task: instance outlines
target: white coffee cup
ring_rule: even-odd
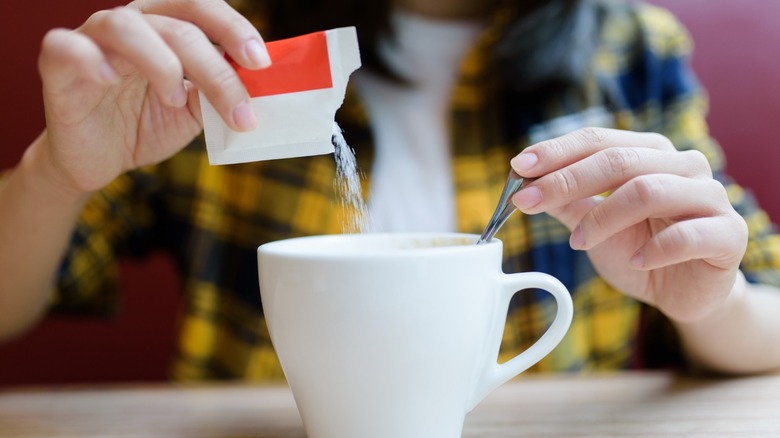
[[[546,274],[534,272],[505,274],[501,271],[502,243],[495,239],[488,244],[475,245],[478,236],[461,234],[355,234],[297,238],[269,243],[257,248],[262,302],[271,338],[310,438],[460,438],[466,414],[490,392],[540,360],[560,342],[571,322],[573,309],[570,294],[558,280]],[[557,303],[557,316],[548,330],[533,346],[503,364],[496,363],[510,299],[517,291],[530,288],[544,289],[553,295]]]

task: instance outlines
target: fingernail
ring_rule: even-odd
[[[513,158],[510,163],[513,169],[520,171],[526,171],[531,169],[538,162],[538,158],[536,154],[528,152],[524,152]]]
[[[239,129],[246,131],[253,130],[256,126],[257,122],[249,101],[245,101],[241,103],[234,109],[232,114],[234,122]]]
[[[259,41],[252,39],[247,42],[245,48],[245,52],[248,59],[258,68],[265,68],[271,65],[271,60],[267,49]]]
[[[541,191],[536,187],[532,187],[534,186],[522,189],[513,197],[513,201],[518,208],[522,210],[526,210],[531,208],[537,205],[541,202],[542,198]]]
[[[640,269],[644,267],[644,259],[643,255],[639,252],[636,252],[631,258],[629,262],[632,267],[636,269]]]
[[[574,249],[583,249],[585,246],[585,241],[581,227],[577,226],[571,235],[570,240],[570,246]]]
[[[171,98],[171,102],[174,107],[180,108],[186,105],[188,97],[188,93],[183,81],[174,93]]]
[[[117,75],[115,71],[108,62],[103,62],[100,66],[98,72],[100,80],[107,84],[111,84],[117,80]]]

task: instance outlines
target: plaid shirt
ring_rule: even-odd
[[[118,258],[162,250],[172,253],[184,279],[184,315],[172,375],[181,380],[228,378],[270,380],[283,378],[264,323],[257,278],[256,247],[264,242],[304,235],[340,233],[346,212],[334,187],[335,163],[331,155],[224,166],[209,166],[202,139],[166,162],[123,175],[91,199],[80,220],[62,269],[54,306],[59,311],[109,313],[118,305]],[[699,149],[709,158],[715,175],[727,187],[732,203],[750,225],[750,241],[742,268],[750,281],[780,285],[780,242],[766,214],[757,208],[751,196],[724,176],[722,153],[708,133],[705,121],[706,100],[686,62],[692,45],[686,32],[668,12],[649,6],[637,5],[608,9],[603,18],[600,41],[589,73],[577,89],[555,100],[512,105],[500,114],[486,87],[484,56],[495,39],[499,24],[487,29],[464,60],[451,102],[452,151],[458,230],[478,234],[489,219],[509,168],[509,160],[527,145],[588,125],[664,133],[681,149]],[[596,274],[585,253],[568,247],[569,230],[545,214],[528,216],[517,213],[497,235],[505,242],[505,272],[539,270],[559,278],[571,291],[576,313],[570,330],[559,346],[532,369],[537,370],[582,370],[615,369],[648,365],[643,360],[656,354],[663,359],[673,355],[676,341],[660,314],[615,290]],[[544,294],[524,292],[516,296],[510,308],[501,352],[502,360],[531,345],[547,327],[555,311],[554,301]],[[359,103],[351,92],[337,117],[356,153],[362,171],[370,172],[373,153],[368,125]],[[508,125],[516,135],[505,141]]]

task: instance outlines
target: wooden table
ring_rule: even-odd
[[[621,374],[581,376],[524,376],[499,388],[467,416],[463,437],[477,438],[533,436],[624,436],[780,437],[780,375],[727,379],[692,379],[665,373],[629,373]],[[215,437],[304,438],[305,434],[291,394],[286,387],[231,385],[182,386],[177,385],[0,389],[0,437],[84,437],[111,436],[134,437]]]

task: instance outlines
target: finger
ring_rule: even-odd
[[[102,51],[94,42],[80,33],[65,29],[53,29],[44,36],[38,61],[38,65],[44,88],[51,92],[60,92],[69,88],[78,80],[85,80],[106,85],[116,81],[116,73],[108,63]]]
[[[585,215],[605,199],[603,196],[594,196],[574,201],[559,208],[547,211],[548,214],[562,223],[571,231],[575,229]],[[521,191],[513,196],[513,203],[518,204],[516,197],[521,197],[525,194]]]
[[[572,164],[600,151],[617,147],[646,148],[667,151],[674,151],[675,147],[666,137],[655,133],[643,133],[603,128],[583,128],[560,137],[544,141],[528,147],[520,154],[511,160],[512,167],[521,176],[531,178],[538,177]]]
[[[603,196],[595,196],[579,200],[558,209],[553,210],[549,212],[550,215],[562,223],[571,231],[575,229],[581,221],[584,216],[594,208],[604,201],[605,197]]]
[[[271,61],[262,38],[256,28],[244,17],[223,0],[202,0],[186,2],[181,2],[157,0],[137,0],[128,5],[144,13],[167,16],[192,23],[204,31],[210,40],[224,48],[227,53],[243,67],[256,69],[269,66]]]
[[[146,19],[175,53],[183,66],[185,74],[207,97],[231,128],[238,131],[252,130],[256,124],[256,119],[251,109],[250,98],[246,89],[235,71],[207,38],[200,29],[191,23],[163,16],[153,15],[145,15]]]
[[[654,236],[632,256],[630,263],[635,269],[648,271],[694,260],[702,260],[717,268],[728,269],[735,267],[743,257],[747,240],[747,227],[744,221],[737,214],[732,215],[692,219],[676,223],[666,228]]]
[[[183,82],[183,68],[176,55],[161,37],[143,17],[140,13],[128,8],[119,8],[111,10],[101,11],[93,14],[78,30],[91,38],[106,51],[113,52],[139,70],[163,102],[176,107],[182,107],[187,101],[187,92]]]
[[[202,127],[202,114],[200,102],[200,99],[198,95],[198,88],[193,84],[189,81],[185,80],[185,85],[187,89],[189,94],[187,106],[188,106],[188,109],[195,119],[201,123],[201,129]]]
[[[518,204],[518,208],[527,213],[536,213],[560,207],[576,200],[592,196],[616,189],[634,178],[644,175],[664,173],[694,178],[711,179],[712,173],[706,157],[698,151],[669,152],[643,148],[615,147],[599,151],[563,168],[551,172],[533,181],[525,189],[536,188],[538,194],[537,203]]]
[[[725,189],[721,184],[714,180],[699,180],[665,174],[655,174],[636,178],[619,188],[602,202],[586,213],[572,235],[571,246],[576,249],[590,249],[626,229],[647,219],[663,219],[678,220],[682,218],[689,218],[724,215],[731,209]]]

